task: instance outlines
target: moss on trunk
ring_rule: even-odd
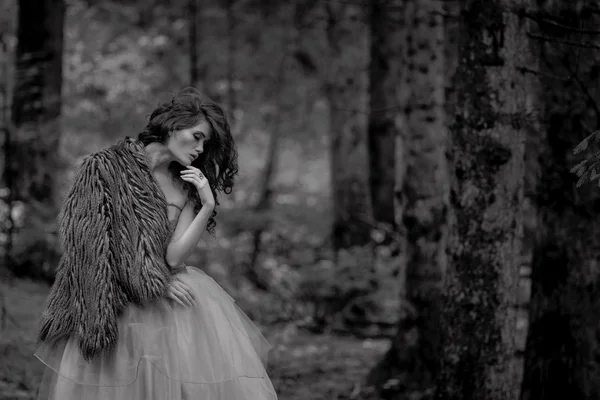
[[[442,314],[442,340],[436,398],[442,400],[465,400],[470,399],[503,400],[516,398],[518,391],[519,381],[514,359],[515,303],[518,279],[518,259],[522,227],[521,209],[523,176],[524,128],[520,122],[526,119],[528,84],[527,79],[517,73],[517,66],[530,61],[524,25],[514,11],[521,2],[508,0],[481,1],[469,0],[462,3],[458,42],[461,51],[449,96],[454,112],[452,116],[450,153],[451,163],[450,219],[447,275]]]

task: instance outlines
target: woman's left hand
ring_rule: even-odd
[[[190,165],[185,169],[181,171],[181,178],[186,181],[194,185],[196,188],[203,206],[211,207],[215,207],[215,201],[208,180],[204,175],[201,170],[197,168]]]
[[[193,292],[189,286],[178,278],[175,278],[171,283],[168,289],[167,297],[173,300],[179,304],[183,306],[193,306],[194,302],[194,296]]]

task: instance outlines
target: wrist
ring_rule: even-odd
[[[213,201],[208,201],[206,202],[202,201],[202,209],[206,209],[206,210],[211,212],[214,210],[215,206],[215,202]]]

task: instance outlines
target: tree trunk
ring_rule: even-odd
[[[541,400],[554,399],[557,393],[565,393],[572,400],[600,399],[600,354],[599,339],[600,291],[598,267],[598,252],[600,248],[600,193],[595,183],[576,188],[577,177],[569,171],[578,160],[572,154],[573,148],[590,132],[585,126],[600,127],[600,86],[598,82],[598,59],[600,51],[591,48],[583,50],[572,45],[581,41],[581,35],[573,30],[566,30],[549,27],[540,19],[536,31],[547,40],[536,40],[542,58],[540,65],[540,80],[543,107],[542,119],[545,130],[541,138],[535,142],[538,174],[533,196],[538,215],[537,234],[533,250],[531,299],[529,306],[529,322],[521,400]],[[598,26],[598,16],[584,11],[578,14],[573,3],[555,2],[555,8],[549,16],[564,26]]]
[[[285,108],[284,103],[284,93],[286,73],[290,54],[294,53],[297,43],[298,33],[294,26],[291,30],[285,22],[292,18],[285,18],[281,26],[281,57],[278,64],[276,83],[276,97],[274,101],[277,109],[267,114],[268,125],[271,125],[271,132],[265,162],[258,186],[259,193],[257,201],[253,208],[254,213],[265,215],[272,208],[273,188],[273,182],[278,162],[278,156],[282,134],[282,114]],[[268,284],[262,276],[257,262],[262,249],[262,236],[265,228],[261,226],[252,232],[253,249],[246,272],[246,277],[258,288],[262,290],[268,290]],[[294,7],[292,14],[296,12]]]
[[[7,282],[10,275],[10,271],[9,267],[12,250],[12,243],[14,224],[12,216],[12,208],[8,189],[12,184],[12,177],[5,172],[10,159],[10,154],[9,145],[12,141],[13,130],[10,118],[10,83],[11,69],[9,65],[9,54],[8,35],[4,32],[0,32],[0,112],[1,168],[2,173],[0,181],[0,202],[1,206],[0,227],[0,233],[3,239],[3,244],[0,255],[2,261],[0,265],[0,279]]]
[[[396,78],[400,83],[396,103],[396,109],[399,135],[396,150],[398,165],[396,179],[397,216],[406,240],[406,253],[405,305],[401,309],[399,327],[390,349],[376,369],[372,372],[370,382],[378,386],[383,397],[398,399],[431,398],[434,383],[437,354],[442,282],[442,278],[445,267],[446,221],[447,217],[449,176],[446,157],[447,131],[445,126],[444,47],[444,23],[442,15],[442,2],[435,0],[408,0],[389,5],[401,10],[401,15],[395,23],[403,27],[403,34],[387,38],[402,52],[398,56],[402,64],[401,71]],[[406,171],[401,167],[401,163],[406,163]],[[394,35],[389,29],[387,34]]]
[[[450,152],[451,174],[448,257],[448,265],[442,305],[440,358],[435,398],[442,400],[506,400],[518,398],[519,379],[515,357],[514,334],[516,330],[515,308],[517,295],[522,224],[521,206],[523,198],[524,140],[528,119],[527,111],[532,105],[530,82],[527,77],[517,72],[518,68],[533,63],[528,46],[527,26],[518,14],[526,0],[491,0],[487,2],[466,0],[461,3],[458,33],[458,44],[462,51],[448,96],[455,106],[450,127]]]
[[[29,237],[24,239],[37,241],[33,245],[37,247],[34,252],[31,248],[23,250],[24,259],[18,262],[39,269],[42,264],[52,262],[57,250],[53,238],[56,217],[55,180],[59,160],[58,155],[59,150],[63,53],[65,6],[62,0],[20,0],[19,4],[17,33],[18,41],[16,52],[16,75],[11,114],[16,133],[10,146],[10,162],[5,171],[12,178],[11,193],[11,201],[22,201],[27,205],[25,226],[38,236],[33,239]],[[30,253],[34,253],[39,259],[33,261]]]
[[[369,24],[371,32],[369,76],[370,108],[368,124],[368,150],[370,165],[369,171],[370,191],[374,220],[385,225],[392,229],[395,227],[394,194],[395,176],[395,147],[396,133],[395,118],[398,112],[398,102],[395,96],[398,84],[397,68],[400,47],[397,38],[400,31],[400,22],[394,15],[399,14],[393,9],[402,7],[402,0],[372,0],[370,8],[370,20]]]
[[[8,145],[11,139],[11,124],[9,120],[9,83],[10,77],[8,36],[4,31],[0,31],[0,134],[1,141],[0,150],[2,154],[0,155],[2,167],[1,171],[4,179],[0,180],[0,205],[2,209],[0,219],[0,235],[2,235],[3,246],[0,249],[0,281],[10,285],[12,282],[12,274],[9,266],[11,262],[10,258],[14,225],[12,217],[12,209],[7,199],[7,193],[6,188],[11,181],[7,180],[8,176],[4,174],[5,166],[10,155]],[[4,292],[0,288],[0,332],[3,332],[6,327],[9,316]]]
[[[209,5],[209,3],[196,0],[188,0],[188,30],[189,64],[190,86],[194,87],[201,91],[208,96],[212,96],[211,89],[207,83],[208,71],[208,64],[206,61],[206,51],[203,51],[203,41],[206,40],[207,22],[204,17],[204,11]]]
[[[330,2],[326,6],[328,16],[327,27],[327,37],[331,59],[329,63],[328,78],[325,86],[330,108],[330,130],[331,134],[330,149],[333,195],[334,217],[332,239],[334,250],[347,249],[367,245],[370,241],[370,234],[372,222],[372,212],[369,189],[368,125],[368,34],[365,29],[364,6],[341,2]]]

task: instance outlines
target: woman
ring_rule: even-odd
[[[111,399],[177,400],[182,399],[256,400],[277,398],[264,367],[269,345],[256,327],[221,287],[203,272],[183,264],[196,246],[204,230],[214,232],[218,192],[231,192],[237,168],[237,154],[224,113],[219,106],[207,100],[195,89],[189,88],[174,96],[171,102],[159,105],[152,113],[146,127],[136,139],[128,138],[85,159],[63,204],[59,218],[59,225],[63,254],[42,317],[36,356],[47,366],[37,399]]]

